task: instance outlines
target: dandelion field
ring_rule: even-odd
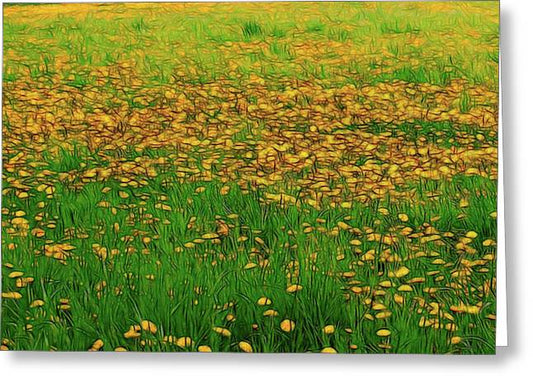
[[[1,349],[8,350],[392,353],[487,354],[495,353],[499,2],[306,3],[143,3],[4,5]]]

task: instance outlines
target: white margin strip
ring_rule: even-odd
[[[496,325],[496,347],[503,347],[508,346],[507,319],[507,302],[506,269],[505,240],[504,192],[504,181],[503,177],[504,167],[503,148],[502,102],[503,98],[502,83],[501,79],[502,75],[501,66],[502,62],[501,57],[501,42],[500,44],[499,69],[499,102],[498,125],[498,185],[497,190],[498,194],[497,207],[497,253],[496,258],[497,262],[496,279],[496,308],[497,312]]]

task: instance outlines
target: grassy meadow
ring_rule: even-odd
[[[1,349],[6,350],[94,351],[400,353],[487,354],[495,353],[499,2],[306,3],[148,3],[4,5]]]

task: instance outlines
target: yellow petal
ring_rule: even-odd
[[[291,285],[285,290],[289,293],[294,293],[299,291],[302,290],[303,287],[300,285]]]
[[[285,332],[291,332],[295,327],[295,322],[292,321],[288,319],[284,319],[280,324],[280,328]]]
[[[193,346],[194,342],[190,337],[179,337],[175,342],[176,345],[181,348],[184,348]]]
[[[97,339],[93,344],[89,350],[90,351],[97,351],[101,349],[104,345],[104,343],[101,339]]]
[[[40,307],[44,305],[46,303],[42,300],[39,299],[35,300],[30,304],[30,307]]]
[[[399,220],[403,222],[407,222],[409,219],[408,215],[403,213],[402,213],[398,215]]]
[[[266,297],[262,297],[258,299],[257,304],[261,306],[267,305],[271,305],[272,303],[271,299],[270,299]]]
[[[326,325],[323,329],[324,334],[333,334],[335,331],[335,326],[333,325]]]
[[[393,271],[389,272],[389,277],[393,277],[400,278],[407,275],[410,272],[408,268],[404,266],[401,267],[395,271]]]
[[[253,352],[253,348],[252,348],[251,344],[245,341],[240,341],[238,345],[240,349],[244,352],[248,353],[252,353]]]
[[[22,295],[20,293],[16,292],[2,292],[1,297],[7,299],[18,299],[22,298]]]
[[[225,337],[229,337],[231,336],[231,332],[228,329],[220,327],[214,327],[213,330],[214,331],[219,334]]]
[[[376,334],[381,337],[387,337],[391,335],[391,331],[387,329],[381,329],[377,331]]]
[[[461,342],[462,338],[458,336],[455,336],[451,338],[451,344],[457,344]]]
[[[143,320],[141,323],[142,330],[144,331],[148,331],[154,334],[157,332],[157,328],[155,324],[152,322],[147,320]]]

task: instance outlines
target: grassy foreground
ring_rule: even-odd
[[[4,83],[2,215],[2,350],[193,351],[486,354],[495,352],[498,2],[455,3],[141,4],[6,6],[4,10]]]

